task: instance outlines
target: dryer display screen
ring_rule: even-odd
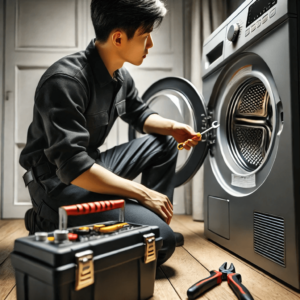
[[[247,23],[247,27],[250,25],[259,18],[272,7],[277,4],[277,0],[258,0],[252,4],[249,8]]]

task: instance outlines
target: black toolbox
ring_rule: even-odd
[[[15,240],[14,250],[10,257],[15,270],[18,300],[75,300],[79,299],[124,300],[147,299],[153,295],[157,260],[157,252],[162,246],[163,242],[157,226],[148,226],[128,223],[124,223],[124,200],[87,203],[59,208],[60,228],[52,233],[37,233],[33,235]],[[120,215],[119,222],[114,221],[71,228],[67,229],[67,216],[83,214],[108,210],[120,207]],[[116,229],[116,225],[123,228]]]

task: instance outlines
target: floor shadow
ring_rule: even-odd
[[[163,279],[167,277],[167,278],[171,278],[175,276],[176,276],[176,270],[169,266],[166,266],[164,265],[160,267],[159,266],[160,272],[157,271],[156,274],[156,279]]]

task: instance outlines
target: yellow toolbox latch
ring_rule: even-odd
[[[146,264],[155,260],[156,260],[156,252],[155,239],[155,235],[154,233],[151,233],[143,235],[145,244],[145,248],[144,263]]]
[[[94,283],[94,268],[93,255],[93,251],[89,250],[78,253],[76,254],[75,254],[77,266],[76,273],[75,290],[77,291],[90,285]]]

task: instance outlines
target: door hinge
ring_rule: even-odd
[[[211,127],[212,119],[212,112],[209,112],[209,115],[205,116],[205,114],[203,114],[201,115],[202,119],[202,123],[201,132],[202,132],[206,130]],[[210,146],[214,144],[215,144],[215,130],[213,130],[205,134],[204,135],[205,138],[201,140],[203,141],[201,142],[208,142],[209,147]]]
[[[94,270],[93,255],[93,251],[89,250],[78,253],[76,254],[75,254],[77,266],[76,272],[75,289],[77,291],[90,285],[94,283]]]
[[[204,132],[208,127],[207,128],[208,121],[210,118],[210,116],[207,116],[204,114],[201,115],[202,122],[201,127],[201,131],[199,132]],[[201,142],[205,142],[208,141],[204,138],[202,138]],[[205,135],[204,135],[205,137],[207,136]]]
[[[146,264],[148,263],[156,260],[156,252],[155,239],[155,235],[154,233],[150,233],[150,234],[143,235],[145,244],[145,248],[144,263]]]

